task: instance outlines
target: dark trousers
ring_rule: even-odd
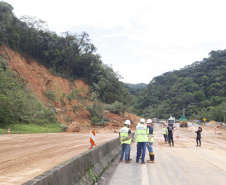
[[[201,137],[197,137],[196,140],[198,146],[198,141],[200,144],[201,147]]]
[[[174,143],[173,138],[173,134],[168,134],[168,141],[171,146],[171,141],[173,145]]]
[[[168,141],[168,137],[167,134],[164,134],[165,143],[166,142]]]

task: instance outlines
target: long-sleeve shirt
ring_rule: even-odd
[[[200,128],[200,129],[196,131],[197,135],[197,137],[201,137],[202,128]]]

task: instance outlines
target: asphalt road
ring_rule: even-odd
[[[138,164],[135,162],[136,154],[136,143],[133,143],[131,150],[132,162],[129,164],[118,162],[119,158],[115,161],[110,169],[104,173],[98,185],[115,185],[119,184],[128,185],[185,185],[217,185],[226,184],[226,136],[225,130],[218,131],[219,134],[215,134],[213,129],[207,128],[203,128],[202,147],[196,147],[195,139],[196,135],[194,133],[195,127],[192,128],[183,128],[174,133],[175,146],[171,147],[163,142],[163,137],[161,133],[161,128],[157,131],[154,145],[155,163]],[[147,154],[145,159],[148,159]]]

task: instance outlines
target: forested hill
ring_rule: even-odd
[[[207,118],[208,120],[213,119],[219,121],[224,121],[224,118],[226,111],[226,50],[221,50],[219,51],[211,51],[208,58],[204,58],[201,62],[195,62],[191,65],[186,66],[182,69],[164,73],[163,75],[155,77],[148,85],[148,86],[140,91],[135,106],[139,114],[151,117],[168,118],[171,114],[178,118],[182,115],[183,108],[185,108],[186,116],[192,119],[200,119]]]
[[[143,83],[133,84],[129,83],[125,83],[125,85],[131,88],[139,89],[143,88],[147,86],[147,84]]]
[[[109,103],[120,102],[127,106],[129,105],[130,99],[129,93],[120,80],[120,75],[113,71],[111,67],[103,63],[100,56],[96,51],[97,49],[91,41],[88,34],[84,32],[80,34],[71,34],[68,32],[63,33],[62,36],[58,36],[55,32],[50,31],[45,27],[45,22],[36,18],[28,16],[24,16],[20,18],[15,17],[13,11],[13,7],[9,4],[3,1],[0,1],[0,46],[5,45],[19,52],[24,56],[30,56],[46,67],[54,74],[72,80],[79,79],[83,79],[89,84],[91,91],[95,93],[100,100],[105,103]]]

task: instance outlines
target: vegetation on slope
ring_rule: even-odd
[[[108,65],[102,63],[100,55],[96,53],[96,47],[91,42],[87,33],[75,34],[71,34],[67,32],[63,33],[63,36],[59,36],[55,33],[47,30],[45,27],[45,22],[36,18],[28,16],[24,16],[19,19],[13,15],[13,7],[9,4],[5,2],[0,2],[0,46],[4,44],[15,50],[20,52],[25,55],[25,53],[37,60],[55,74],[72,80],[79,79],[84,79],[89,85],[92,91],[97,93],[100,100],[105,103],[113,103],[117,101],[122,103],[128,105],[130,101],[130,96],[123,83],[119,81],[121,77]]]
[[[13,7],[8,3],[0,1],[0,47],[5,45],[18,52],[26,58],[32,57],[47,68],[54,74],[71,80],[81,79],[88,83],[92,94],[95,94],[96,98],[94,104],[99,101],[98,106],[103,104],[99,102],[100,101],[106,104],[113,104],[109,109],[118,113],[124,112],[129,106],[131,97],[127,89],[125,88],[123,83],[118,80],[122,77],[118,73],[114,72],[111,66],[102,63],[100,55],[96,53],[96,48],[91,42],[87,33],[75,34],[71,34],[68,32],[62,33],[61,37],[46,28],[45,22],[34,17],[24,16],[19,19],[13,15]],[[31,94],[30,96],[23,83],[14,76],[14,84],[21,87],[21,91],[17,92],[18,88],[11,88],[11,94],[9,93],[7,88],[12,79],[0,84],[1,91],[0,94],[4,102],[0,107],[1,111],[0,122],[0,126],[16,123],[30,123],[39,124],[56,122],[54,113],[44,108]],[[54,91],[49,90],[43,94],[51,101],[55,101],[56,97]],[[98,116],[94,114],[92,118],[93,122],[106,122],[100,112]],[[11,75],[11,71],[7,68],[8,73],[2,69],[2,77],[7,78]],[[84,107],[92,113],[95,107]],[[68,101],[73,97],[67,96]],[[7,66],[2,59],[4,66]],[[65,103],[63,100],[61,103]]]
[[[205,58],[199,62],[194,62],[193,64],[186,66],[182,69],[164,73],[163,75],[155,77],[148,85],[148,86],[140,91],[135,103],[134,104],[138,114],[149,117],[168,118],[171,114],[178,118],[182,115],[183,107],[186,111],[186,116],[192,119],[203,119],[204,117],[210,120],[224,121],[226,112],[226,49],[221,51],[213,51],[209,53],[209,58]]]
[[[11,128],[16,126],[18,123],[23,124],[29,124],[29,126],[24,127],[21,132],[26,132],[26,130],[31,130],[28,132],[40,132],[40,127],[46,127],[45,131],[49,132],[59,130],[57,131],[62,131],[62,128],[58,124],[56,119],[54,115],[53,108],[48,109],[41,104],[37,99],[33,93],[26,88],[26,84],[13,73],[5,61],[1,56],[0,59],[0,100],[1,104],[0,109],[0,124],[1,128],[7,129],[10,124]],[[51,125],[52,128],[48,127]],[[19,130],[21,129],[16,129]]]

